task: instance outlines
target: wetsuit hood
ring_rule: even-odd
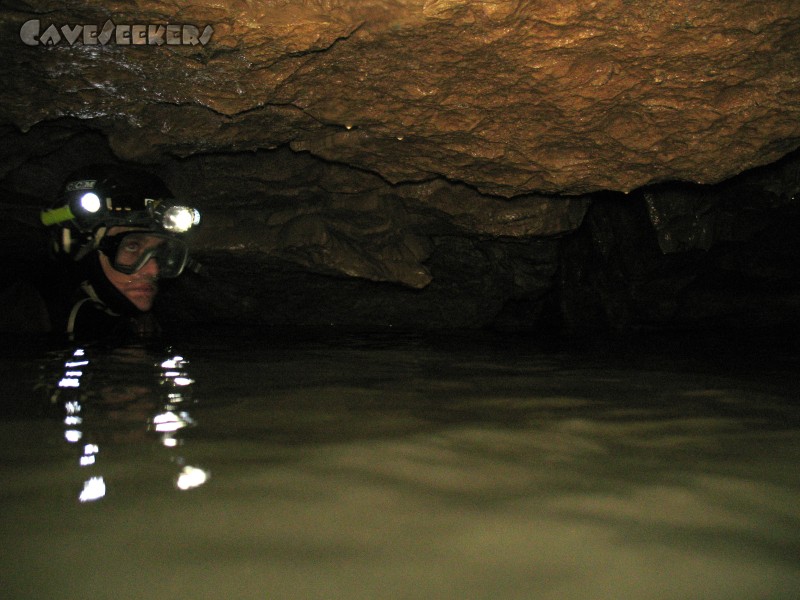
[[[100,252],[94,251],[81,261],[81,270],[83,274],[83,280],[89,283],[100,301],[110,310],[114,313],[123,316],[135,316],[143,313],[111,283],[103,271],[100,261]]]

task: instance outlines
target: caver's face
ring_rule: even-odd
[[[144,312],[151,310],[158,291],[157,279],[159,274],[158,262],[154,258],[148,259],[141,268],[132,274],[127,274],[114,269],[108,257],[100,252],[100,261],[103,272],[112,285],[138,309]],[[143,231],[141,235],[133,234],[126,237],[118,249],[115,259],[118,264],[135,264],[136,258],[153,246],[163,243],[164,239],[154,236],[149,236]],[[110,236],[129,231],[137,231],[133,228],[113,227],[106,234]]]

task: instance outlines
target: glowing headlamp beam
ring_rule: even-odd
[[[75,219],[75,215],[69,204],[58,208],[42,211],[40,218],[41,222],[46,226],[54,225]],[[101,209],[102,205],[100,198],[94,192],[87,192],[80,197],[77,206],[82,210],[92,214],[96,213]]]
[[[162,225],[165,230],[178,233],[182,233],[187,231],[193,226],[197,225],[200,220],[200,213],[195,209],[183,206],[171,206],[165,210],[162,219]]]
[[[100,199],[97,195],[92,192],[89,192],[80,197],[80,206],[85,210],[90,213],[95,213],[99,211],[101,207],[101,203]]]

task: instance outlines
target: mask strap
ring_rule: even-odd
[[[100,227],[91,238],[91,243],[86,243],[78,252],[74,258],[75,261],[79,261],[92,251],[98,248],[99,243],[106,234],[107,228],[105,227]]]
[[[61,243],[63,251],[65,254],[69,255],[71,247],[72,236],[69,228],[65,227],[62,230],[62,241]]]
[[[108,228],[103,226],[103,227],[98,228],[93,237],[93,248],[97,248],[100,242],[106,234]]]

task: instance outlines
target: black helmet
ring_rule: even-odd
[[[42,212],[41,221],[45,226],[58,226],[56,244],[57,249],[75,260],[79,260],[98,247],[106,253],[103,242],[109,227],[123,227],[152,232],[166,240],[177,240],[176,235],[184,233],[199,223],[200,217],[198,210],[176,202],[163,181],[148,172],[137,169],[105,165],[84,168],[71,174],[67,179],[56,207]]]

